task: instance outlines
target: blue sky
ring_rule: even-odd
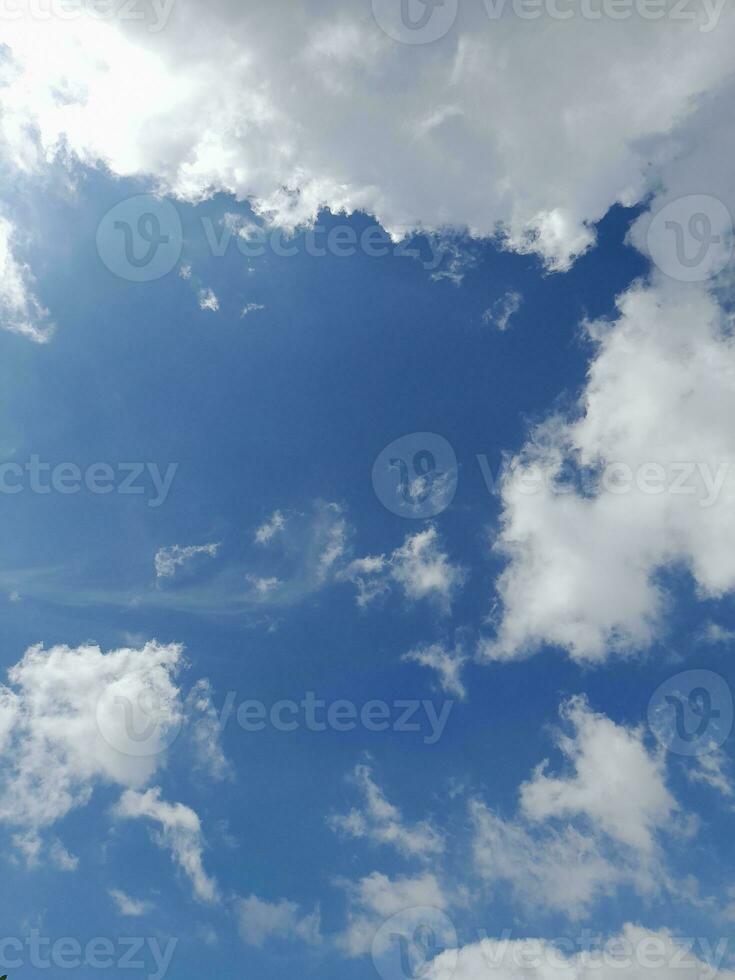
[[[692,237],[724,218],[713,204],[681,205],[695,192],[728,207],[719,161],[719,109],[727,83],[714,70],[690,119],[637,86],[648,62],[636,39],[608,20],[609,45],[582,33],[607,78],[629,77],[607,109],[626,146],[617,155],[591,121],[584,150],[508,121],[441,74],[484,35],[467,7],[450,33],[418,49],[373,34],[374,20],[321,21],[319,76],[338,136],[318,114],[288,181],[278,170],[291,143],[268,128],[283,110],[281,79],[269,79],[268,106],[240,102],[246,79],[226,74],[217,98],[224,143],[196,145],[180,104],[162,129],[158,89],[146,109],[115,102],[119,132],[111,135],[94,104],[94,40],[107,39],[105,86],[123,68],[146,79],[149,58],[188,38],[194,92],[166,68],[206,130],[213,32],[227,22],[249,57],[260,58],[236,12],[218,4],[197,47],[183,0],[160,36],[100,21],[82,36],[88,119],[48,115],[44,85],[59,107],[75,106],[80,83],[60,18],[43,27],[60,62],[41,77],[24,33],[9,28],[8,47],[37,90],[30,136],[14,125],[21,97],[7,84],[2,148],[4,292],[0,292],[0,498],[4,531],[0,562],[4,910],[0,919],[0,965],[12,980],[36,975],[38,940],[54,974],[276,978],[291,970],[323,978],[486,977],[494,950],[504,979],[523,973],[505,957],[504,940],[557,940],[576,974],[584,935],[658,942],[665,953],[661,980],[680,976],[669,938],[693,937],[686,979],[732,976],[734,908],[731,646],[735,636],[730,409],[735,402],[729,268],[720,257],[694,282],[650,217],[666,206]],[[728,20],[694,40],[683,102],[704,87],[705,63],[726,50]],[[125,257],[124,226],[139,257],[149,236],[167,235],[172,259],[159,275]],[[374,141],[368,163],[341,96],[359,92]],[[417,106],[442,136],[419,156],[405,126]],[[435,119],[409,74],[416,64],[451,108]],[[266,20],[253,25],[272,54],[299,42],[296,22],[281,40]],[[534,46],[512,18],[504,43],[514,64]],[[548,27],[560,63],[580,25]],[[402,94],[400,111],[383,106],[363,75]],[[601,111],[597,79],[573,111]],[[352,31],[365,31],[366,63],[352,64]],[[527,115],[535,110],[521,78],[510,93]],[[660,44],[680,44],[679,27],[665,22]],[[548,103],[564,117],[565,84]],[[547,155],[543,174],[525,156]],[[412,965],[400,964],[401,935]]]

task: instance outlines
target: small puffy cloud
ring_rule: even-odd
[[[257,598],[265,598],[278,589],[282,583],[276,576],[266,577],[259,577],[248,574],[247,578],[250,583]]]
[[[356,882],[341,882],[346,891],[348,899],[348,924],[346,929],[336,937],[336,945],[346,956],[357,957],[370,951],[376,932],[386,919],[398,913],[417,907],[429,907],[442,910],[448,907],[448,900],[435,876],[428,872],[416,877],[400,877],[393,879],[379,872],[374,872]]]
[[[648,751],[640,731],[615,724],[608,717],[592,712],[584,699],[572,699],[560,708],[565,727],[556,740],[571,772],[559,777],[548,775],[548,762],[536,768],[532,778],[521,786],[519,811],[512,821],[504,819],[476,799],[469,804],[474,829],[473,848],[475,868],[490,887],[509,885],[516,901],[530,909],[562,913],[575,920],[583,917],[598,900],[626,884],[648,896],[671,884],[663,865],[662,833],[682,830],[677,804],[666,786],[663,758]]]
[[[199,308],[204,311],[216,312],[220,309],[219,299],[211,288],[202,288],[198,294],[198,300]]]
[[[304,914],[296,903],[284,899],[276,902],[269,902],[253,895],[237,901],[237,911],[238,927],[241,938],[247,945],[260,948],[268,941],[275,939],[287,941],[300,941],[313,946],[319,945],[322,940],[320,929],[320,913],[318,908],[309,914]]]
[[[134,898],[119,889],[112,888],[108,893],[120,915],[126,917],[141,917],[147,914],[153,910],[154,906],[151,902]]]
[[[566,777],[547,776],[548,762],[539,767],[531,780],[522,786],[520,797],[522,812],[533,822],[542,822],[553,818],[586,817],[593,826],[620,843],[636,850],[644,857],[654,852],[656,832],[669,824],[677,808],[676,802],[666,786],[663,756],[650,754],[644,744],[641,732],[618,725],[603,715],[592,712],[585,699],[575,698],[563,705],[561,711],[563,720],[571,729],[570,734],[559,734],[558,745],[573,771]]]
[[[523,295],[514,290],[509,290],[505,295],[495,301],[495,303],[483,313],[482,319],[484,323],[495,327],[499,331],[503,332],[507,330],[514,315],[520,310],[523,300]]]
[[[447,554],[441,550],[437,530],[432,526],[406,538],[404,544],[394,552],[391,558],[391,576],[402,588],[407,597],[414,600],[433,596],[444,608],[449,609],[453,595],[465,581],[465,573],[460,567],[451,563]]]
[[[18,260],[14,253],[16,232],[12,224],[5,218],[0,215],[0,328],[19,334],[38,344],[45,344],[51,339],[55,328],[50,319],[48,311],[41,305],[35,294],[35,281],[29,267]]]
[[[442,549],[436,527],[430,526],[425,529],[405,538],[404,543],[389,556],[369,556],[354,560],[341,571],[340,577],[355,584],[358,590],[357,603],[363,608],[380,595],[388,592],[395,585],[399,586],[409,600],[433,599],[445,612],[449,610],[453,597],[465,581],[465,570],[460,566],[453,563]]]
[[[444,849],[444,840],[440,833],[427,821],[410,824],[405,823],[400,810],[388,801],[380,787],[374,782],[371,767],[360,763],[352,774],[352,779],[363,796],[363,807],[351,809],[347,814],[329,817],[329,825],[338,832],[354,838],[363,838],[373,843],[390,846],[405,857],[428,859],[441,854]]]
[[[157,553],[154,561],[157,578],[161,579],[172,578],[182,569],[200,557],[216,557],[221,546],[218,542],[197,546],[183,546],[177,545],[161,548]]]
[[[49,849],[49,858],[53,866],[60,871],[72,871],[76,870],[79,864],[79,859],[74,855],[70,853],[60,840],[56,839],[52,843]]]
[[[285,516],[279,509],[273,512],[270,518],[256,529],[254,537],[257,544],[265,544],[271,541],[276,535],[281,534],[285,531],[287,521]]]
[[[159,830],[154,836],[154,840],[162,847],[170,851],[174,861],[189,879],[196,897],[205,903],[215,903],[219,900],[216,882],[205,871],[203,863],[204,843],[200,820],[194,810],[180,803],[171,804],[161,799],[161,790],[156,786],[144,792],[127,789],[113,809],[113,815],[119,819],[147,819],[158,825]]]
[[[440,643],[436,643],[416,648],[403,655],[402,660],[415,663],[435,671],[438,677],[441,688],[445,693],[453,695],[463,701],[466,697],[466,689],[461,676],[463,668],[469,659],[458,646],[453,649],[448,649]]]

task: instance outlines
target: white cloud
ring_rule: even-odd
[[[407,598],[413,601],[429,598],[437,602],[444,611],[448,612],[455,594],[465,581],[465,572],[462,567],[451,562],[448,555],[442,551],[436,527],[431,526],[405,538],[404,543],[389,556],[369,556],[354,560],[340,572],[340,577],[344,580],[353,582],[358,588],[357,603],[363,608],[380,595],[389,591],[392,584],[397,584]]]
[[[215,903],[219,900],[217,885],[204,869],[203,860],[204,841],[199,818],[192,809],[180,803],[171,804],[161,799],[161,790],[156,786],[144,792],[126,790],[114,808],[113,815],[120,819],[149,819],[160,825],[160,832],[153,837],[160,846],[170,850],[173,859],[189,879],[197,898],[204,902]]]
[[[400,810],[388,801],[383,792],[373,779],[371,768],[363,763],[355,767],[352,778],[364,797],[364,805],[361,809],[354,808],[344,815],[334,815],[329,818],[329,824],[335,830],[353,838],[364,838],[374,843],[390,846],[403,856],[427,859],[441,854],[444,849],[443,836],[426,820],[410,825],[405,823]]]
[[[221,545],[217,543],[210,543],[199,546],[184,546],[176,545],[159,549],[155,557],[155,570],[158,578],[173,578],[178,571],[199,557],[216,557]]]
[[[503,819],[478,800],[471,801],[470,812],[474,828],[473,850],[475,867],[490,886],[509,885],[517,902],[532,909],[559,912],[577,920],[587,914],[594,903],[626,883],[646,896],[670,885],[663,863],[662,833],[681,831],[677,804],[666,786],[663,759],[648,752],[639,731],[617,725],[603,715],[593,713],[583,699],[574,699],[562,705],[561,713],[566,729],[556,740],[572,771],[567,776],[548,776],[548,761],[537,768],[531,780],[521,785],[519,812],[511,822]]]
[[[533,910],[550,910],[578,920],[586,914],[595,901],[611,893],[620,883],[631,878],[632,867],[617,862],[604,852],[596,838],[571,826],[548,829],[540,835],[522,822],[506,821],[479,801],[472,801],[470,808],[474,838],[473,847],[474,865],[478,873],[494,889],[501,885],[509,886],[516,902]]]
[[[141,649],[123,649],[104,654],[97,646],[33,648],[9,672],[10,686],[0,686],[0,756],[3,760],[0,801],[0,821],[36,830],[52,824],[73,809],[88,803],[95,783],[132,787],[145,785],[163,762],[168,741],[184,718],[175,677],[182,664],[182,647],[149,643]],[[132,724],[142,727],[136,714],[141,704],[155,705],[155,716],[142,719],[155,722],[145,756],[128,754],[116,748],[128,745],[125,713],[115,707],[120,699],[133,708]]]
[[[219,715],[213,703],[213,691],[211,683],[205,679],[201,679],[193,686],[186,699],[185,711],[187,719],[187,727],[186,732],[191,746],[194,767],[208,772],[214,780],[221,781],[232,778],[232,765],[226,757],[221,743],[222,727]]]
[[[348,956],[355,957],[365,954],[370,950],[376,931],[384,921],[393,915],[416,907],[447,908],[448,900],[435,876],[428,872],[416,877],[400,877],[393,879],[379,872],[374,872],[356,882],[341,882],[347,893],[349,903],[347,928],[336,939],[336,945]]]
[[[531,975],[541,980],[592,980],[595,976],[601,980],[645,980],[671,980],[674,976],[686,980],[730,980],[735,974],[721,968],[723,950],[721,944],[716,951],[714,964],[698,958],[691,943],[676,940],[668,930],[651,931],[638,925],[626,924],[619,935],[612,936],[589,949],[565,948],[543,939],[485,939],[457,950],[447,950],[434,959],[423,975],[429,980],[486,980],[490,976],[503,980],[523,980]]]
[[[259,544],[265,544],[271,541],[275,536],[284,532],[286,527],[286,518],[280,510],[276,510],[267,521],[256,529],[255,534],[255,541]]]
[[[122,787],[125,791],[116,810],[118,816],[147,816],[160,822],[163,831],[160,837],[192,879],[197,894],[205,899],[214,897],[214,885],[201,868],[201,834],[197,815],[186,807],[161,802],[158,789],[140,793],[167,761],[168,753],[187,717],[194,721],[183,744],[190,747],[194,766],[206,766],[216,775],[226,774],[228,767],[218,742],[219,731],[207,682],[199,683],[185,702],[176,678],[184,663],[182,646],[151,642],[139,649],[129,648],[103,653],[97,646],[30,648],[21,661],[9,670],[9,685],[0,687],[0,822],[19,829],[12,839],[30,865],[37,863],[44,849],[43,832],[76,808],[88,805],[97,786]],[[48,847],[49,861],[60,870],[73,870],[78,860],[56,839]]]
[[[51,845],[49,849],[49,857],[51,862],[54,867],[61,871],[72,871],[76,870],[79,864],[79,859],[74,855],[70,853],[60,840],[56,839]]]
[[[281,585],[281,581],[276,577],[272,576],[267,578],[248,575],[247,577],[253,588],[256,597],[261,598],[265,598],[275,591]]]
[[[485,323],[494,327],[502,332],[507,330],[513,317],[520,310],[523,300],[523,296],[517,290],[509,290],[505,295],[500,298],[489,308],[484,313],[482,318]]]
[[[513,463],[502,487],[503,516],[497,547],[509,562],[497,585],[501,603],[496,637],[483,644],[482,653],[492,660],[529,655],[545,643],[564,648],[578,661],[602,661],[613,652],[628,653],[647,648],[663,634],[667,595],[657,576],[662,567],[684,565],[692,574],[701,596],[720,597],[735,588],[735,435],[728,421],[735,408],[735,355],[725,315],[704,289],[660,282],[651,289],[636,285],[620,298],[618,321],[588,326],[597,349],[576,415],[552,417],[538,429]]]
[[[127,917],[140,917],[146,915],[155,908],[151,902],[144,900],[136,899],[128,895],[120,889],[110,889],[108,893],[113,901],[120,915]]]
[[[727,798],[735,796],[735,786],[733,782],[731,759],[723,749],[713,744],[709,750],[691,758],[687,774],[690,781],[705,785],[712,789],[717,791]]]
[[[261,311],[265,309],[264,305],[252,302],[246,304],[243,308],[241,312],[241,318],[251,315],[253,313]]]
[[[199,290],[198,299],[199,309],[207,311],[216,312],[220,309],[219,299],[211,288],[203,288]]]
[[[38,344],[48,343],[55,329],[48,312],[40,303],[35,294],[35,283],[34,278],[28,266],[18,260],[14,254],[16,231],[8,220],[0,216],[0,328],[19,334]]]
[[[273,2],[265,16],[231,2],[218,3],[204,22],[194,0],[180,0],[164,30],[151,31],[148,23],[128,20],[118,26],[88,17],[8,20],[3,35],[15,58],[4,93],[3,131],[7,155],[19,168],[39,167],[62,143],[86,162],[104,158],[115,174],[149,174],[179,195],[193,199],[218,191],[230,191],[287,227],[311,219],[322,205],[336,211],[368,210],[396,236],[410,229],[468,228],[473,235],[493,236],[500,228],[514,249],[539,252],[549,264],[562,268],[594,240],[590,227],[615,201],[632,202],[644,196],[653,162],[672,157],[676,132],[702,92],[715,91],[731,71],[732,12],[725,8],[715,31],[700,3],[693,24],[664,15],[654,23],[635,14],[622,20],[540,17],[532,22],[511,15],[489,18],[485,4],[468,5],[446,36],[433,45],[396,44],[378,27],[368,4],[352,7],[330,0],[315,12],[289,0]],[[350,110],[357,100],[364,107],[358,118]]]
[[[603,715],[592,712],[585,700],[577,698],[563,704],[561,711],[562,718],[571,728],[571,733],[558,735],[558,745],[573,771],[568,777],[547,776],[548,762],[537,769],[532,780],[522,785],[520,799],[522,811],[531,821],[542,822],[554,818],[585,816],[593,826],[620,843],[634,849],[643,856],[651,855],[655,848],[655,835],[659,829],[669,824],[676,810],[676,803],[666,786],[663,756],[651,755],[644,745],[641,732],[618,725]]]
[[[239,899],[237,903],[238,925],[241,938],[248,945],[260,948],[268,941],[276,938],[290,941],[299,940],[310,945],[319,945],[322,940],[320,929],[320,913],[318,907],[313,913],[303,914],[297,904],[284,899],[277,902],[269,902],[252,895],[245,899]]]
[[[437,672],[442,690],[447,693],[455,696],[461,700],[465,700],[467,692],[461,676],[463,668],[469,658],[462,651],[461,647],[457,646],[453,649],[447,649],[442,644],[436,643],[414,649],[403,656],[402,660],[414,662]]]

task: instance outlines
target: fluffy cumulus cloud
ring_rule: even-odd
[[[3,34],[10,53],[6,63],[2,131],[8,160],[27,170],[38,169],[60,147],[88,162],[103,160],[118,174],[148,174],[175,194],[195,200],[220,189],[252,201],[257,212],[287,227],[312,220],[319,209],[371,211],[397,237],[409,229],[462,228],[477,236],[500,235],[513,249],[538,252],[551,267],[564,268],[595,239],[591,226],[613,203],[639,200],[655,177],[650,166],[673,156],[678,128],[687,121],[701,93],[716,91],[731,70],[732,12],[727,6],[694,3],[692,21],[677,16],[671,1],[650,20],[633,11],[629,17],[520,18],[505,4],[463,4],[446,35],[434,44],[399,44],[381,27],[390,3],[349,5],[330,0],[315,10],[287,0],[274,0],[265,11],[228,0],[208,4],[206,13],[192,0],[174,4],[151,6],[142,20],[83,17],[7,20]],[[656,83],[667,65],[666,84]]]
[[[492,887],[509,885],[516,900],[525,907],[559,912],[578,920],[600,899],[625,883],[648,895],[665,886],[668,879],[663,863],[662,834],[681,830],[677,805],[666,784],[663,760],[646,749],[641,733],[616,724],[606,717],[593,712],[584,700],[575,699],[561,706],[564,728],[557,741],[570,770],[567,775],[551,776],[546,762],[537,768],[531,780],[521,786],[519,811],[512,820],[505,820],[479,800],[471,801],[470,814],[474,829],[473,852],[478,873]]]
[[[448,907],[448,899],[436,877],[428,872],[415,877],[400,877],[393,879],[379,872],[374,872],[356,882],[343,882],[348,897],[348,927],[335,938],[336,946],[349,956],[360,956],[371,950],[378,929],[390,917],[422,906],[442,910]]]
[[[700,594],[716,599],[735,588],[735,439],[729,420],[735,407],[735,348],[726,314],[706,289],[659,280],[652,287],[636,286],[619,298],[619,318],[612,323],[589,324],[589,333],[597,349],[577,411],[568,416],[555,416],[539,427],[513,463],[502,488],[503,518],[497,548],[509,561],[498,583],[497,632],[481,648],[488,659],[506,659],[525,655],[548,643],[565,649],[578,661],[601,661],[612,652],[634,652],[649,647],[662,633],[667,596],[658,573],[675,563],[689,570]]]
[[[208,880],[197,864],[198,817],[186,807],[164,803],[156,791],[142,792],[163,765],[192,707],[211,723],[207,687],[196,686],[192,703],[184,699],[176,677],[184,665],[182,648],[177,644],[164,645],[151,642],[139,649],[127,648],[103,653],[98,646],[31,648],[9,672],[9,685],[0,686],[0,757],[3,766],[0,781],[0,822],[15,830],[13,840],[31,865],[45,849],[52,863],[61,870],[72,870],[77,861],[58,840],[44,842],[44,832],[74,809],[88,804],[98,784],[124,789],[118,815],[151,817],[160,823],[161,837],[193,880],[196,892],[202,897],[212,896]],[[206,758],[215,771],[226,765],[210,723],[194,741],[199,761]]]
[[[444,849],[444,839],[428,820],[409,825],[405,822],[399,809],[389,801],[374,780],[371,768],[361,763],[353,770],[352,779],[363,796],[363,807],[353,808],[346,814],[334,814],[329,821],[331,828],[345,835],[356,838],[364,838],[374,843],[390,846],[406,857],[430,859],[442,853]]]
[[[339,574],[342,579],[353,582],[357,588],[357,605],[363,608],[396,585],[401,589],[406,598],[413,601],[427,599],[435,601],[443,610],[448,612],[453,598],[465,580],[465,570],[460,566],[452,562],[444,551],[436,528],[430,525],[423,530],[406,537],[402,545],[389,555],[368,556],[351,561]]]
[[[561,734],[557,742],[573,771],[568,776],[559,778],[547,775],[547,764],[537,769],[532,780],[522,786],[521,807],[526,816],[536,822],[582,814],[597,828],[616,841],[645,855],[653,853],[656,830],[668,824],[676,808],[675,801],[666,787],[663,758],[649,752],[643,742],[641,733],[616,724],[605,716],[594,713],[584,699],[574,699],[562,706],[562,718],[571,728],[571,734]]]
[[[733,972],[722,968],[723,949],[719,948],[712,962],[708,962],[703,953],[677,941],[668,930],[652,931],[637,925],[626,924],[619,935],[611,936],[606,943],[590,949],[574,950],[560,948],[546,940],[536,939],[506,940],[485,939],[457,950],[453,948],[442,953],[429,964],[424,975],[431,980],[486,980],[490,977],[500,980],[521,980],[531,974],[541,980],[612,980],[617,977],[623,980],[672,980],[675,976],[685,980],[732,980]]]

